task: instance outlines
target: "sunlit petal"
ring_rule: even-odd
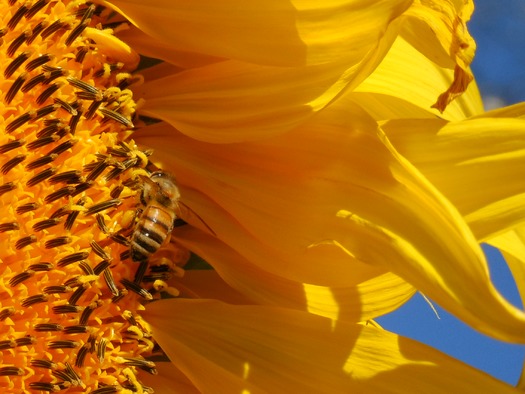
[[[523,203],[525,196],[522,177],[525,166],[525,120],[509,118],[489,118],[480,117],[462,122],[446,123],[440,120],[411,120],[389,121],[384,128],[391,141],[401,153],[412,163],[455,205],[465,218],[478,240],[483,240],[499,232],[512,227],[525,220],[525,208]]]
[[[134,1],[110,0],[109,3],[147,34],[176,51],[194,52],[268,65],[295,66],[325,63],[345,59],[349,66],[358,63],[376,44],[390,22],[405,11],[412,2],[408,0],[327,0],[323,1],[303,0],[253,0],[249,1],[235,0],[203,0],[192,2],[177,0]]]
[[[432,106],[438,96],[450,86],[453,81],[454,74],[452,70],[439,66],[411,45],[402,36],[397,38],[386,56],[376,70],[362,83],[354,90],[355,100],[378,120],[402,118],[434,118],[438,115],[442,118],[449,120],[461,120],[467,117],[482,113],[483,107],[475,82],[471,83],[465,93],[450,103],[442,114]]]
[[[380,392],[417,393],[469,392],[476,393],[518,393],[517,389],[504,384],[429,347],[374,327],[339,323],[334,327],[329,319],[305,313],[277,308],[244,306],[231,306],[217,302],[201,301],[163,300],[149,305],[143,315],[151,322],[155,334],[173,362],[184,372],[200,391],[218,393],[241,392],[290,392],[315,393],[320,392],[341,393],[345,392],[376,393]]]
[[[190,228],[178,230],[175,234],[180,243],[188,247],[213,264],[216,271],[188,271],[183,279],[176,284],[176,288],[190,288],[194,297],[216,299],[237,304],[243,301],[242,297],[233,293],[232,286],[258,304],[272,305],[302,310],[341,321],[361,322],[383,315],[399,307],[414,294],[414,288],[398,277],[390,273],[378,274],[370,279],[356,284],[343,287],[312,285],[290,280],[268,272],[258,267],[216,239]],[[359,274],[347,281],[351,282],[358,279]],[[245,298],[243,304],[250,303]],[[227,282],[230,287],[225,284],[223,280]]]
[[[404,25],[403,37],[412,43],[417,50],[441,66],[454,70],[454,79],[447,91],[442,94],[434,105],[439,111],[443,112],[448,104],[465,91],[468,85],[473,79],[469,66],[473,58],[476,46],[466,27],[474,8],[472,0],[462,0],[458,1],[450,0],[432,0],[426,1],[416,0],[405,14],[408,20]]]
[[[460,215],[413,167],[393,150],[368,116],[345,100],[339,99],[305,126],[270,140],[228,145],[227,149],[217,150],[214,145],[195,141],[172,131],[168,147],[166,138],[147,133],[136,138],[145,145],[155,148],[160,161],[177,172],[181,185],[198,190],[210,198],[204,206],[190,200],[190,204],[225,243],[234,246],[237,252],[266,271],[291,280],[317,285],[343,287],[354,281],[354,273],[369,275],[378,269],[393,272],[436,301],[480,330],[498,338],[523,342],[525,316],[505,301],[492,286],[484,257],[476,241]],[[472,283],[471,287],[464,287],[465,281]],[[210,211],[213,204],[221,208]],[[171,131],[158,129],[159,134]]]

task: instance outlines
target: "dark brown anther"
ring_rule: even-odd
[[[109,229],[106,224],[105,221],[104,216],[100,214],[96,214],[96,218],[97,224],[99,228],[104,234],[108,234],[109,233]],[[102,257],[102,256],[100,257],[105,258],[107,257]]]
[[[6,193],[15,189],[16,189],[16,185],[12,182],[8,182],[0,186],[0,196]]]
[[[103,338],[102,338],[98,344],[97,349],[97,357],[101,364],[104,360],[107,343],[107,340]]]
[[[49,182],[52,184],[60,183],[73,184],[81,183],[82,182],[81,173],[79,170],[72,170],[68,171],[57,174],[50,178]]]
[[[122,124],[128,128],[130,128],[134,127],[133,123],[127,118],[123,115],[117,112],[107,108],[103,107],[99,108],[99,110],[103,115],[106,118],[108,118]]]
[[[30,178],[26,184],[26,185],[30,187],[34,186],[50,177],[51,176],[56,173],[56,168],[52,167],[51,167],[42,171],[31,178]]]
[[[26,93],[34,88],[39,84],[44,82],[46,78],[46,77],[43,72],[33,77],[21,88],[22,92]],[[20,77],[21,76],[17,77],[20,78]]]
[[[50,349],[74,349],[78,347],[79,345],[80,344],[76,341],[70,340],[56,340],[54,341],[50,341],[48,347]]]
[[[1,167],[0,171],[5,175],[12,169],[22,162],[24,161],[27,156],[23,154],[19,154],[14,157],[8,161]]]
[[[54,306],[52,307],[53,313],[58,314],[64,314],[77,313],[85,309],[81,306],[71,305],[60,305],[58,306]]]
[[[27,307],[31,306],[35,304],[46,302],[48,300],[48,296],[45,294],[37,294],[39,295],[34,295],[26,298],[22,300],[21,305],[23,307]]]
[[[54,154],[58,155],[73,147],[78,141],[77,139],[71,139],[64,142],[53,149],[46,154],[49,155],[54,155]]]
[[[79,211],[71,211],[73,212],[69,213],[64,224],[64,229],[68,231],[70,231],[71,230],[74,223],[79,214]]]
[[[13,56],[21,45],[28,39],[31,37],[32,33],[31,29],[28,29],[23,32],[16,38],[13,40],[7,50],[7,54],[9,57],[13,57]]]
[[[0,223],[0,233],[17,230],[20,228],[18,223],[16,222],[9,222],[7,223]]]
[[[110,261],[108,260],[103,260],[93,268],[93,273],[97,275],[100,275],[104,270],[110,266]]]
[[[24,145],[26,141],[24,140],[26,139],[16,139],[12,141],[0,146],[0,154],[6,153],[14,149],[16,149]]]
[[[28,4],[24,2],[13,15],[10,19],[7,24],[7,27],[11,30],[15,29],[18,23],[21,19],[28,11]]]
[[[68,236],[60,236],[45,242],[45,247],[46,249],[50,249],[58,247],[71,243],[72,239]]]
[[[93,181],[100,175],[101,175],[104,170],[108,167],[108,163],[105,161],[99,161],[96,166],[91,170],[86,179],[86,181]]]
[[[93,101],[89,107],[85,114],[85,118],[89,120],[90,119],[93,117],[96,112],[97,109],[101,106],[102,102],[103,101]]]
[[[4,76],[6,79],[10,78],[13,73],[30,57],[32,53],[29,51],[24,51],[18,56],[8,65],[4,71]]]
[[[61,219],[59,218],[55,218],[51,219],[46,219],[38,222],[33,225],[33,231],[38,232],[51,227],[55,226],[60,223]]]
[[[35,331],[40,332],[58,332],[63,330],[64,328],[61,324],[55,323],[39,323],[34,326]]]
[[[85,286],[81,286],[76,289],[73,293],[68,300],[68,303],[71,305],[76,305],[81,296],[83,295],[89,286],[88,284],[83,285]]]
[[[28,151],[29,150],[33,150],[37,149],[54,142],[58,141],[59,137],[55,135],[51,135],[49,136],[41,137],[27,144]]]
[[[39,368],[50,369],[55,369],[58,367],[57,364],[52,361],[44,359],[31,359],[29,364],[33,367]]]
[[[54,98],[54,102],[57,104],[58,104],[71,115],[73,115],[73,116],[77,114],[77,110],[70,104],[59,98]]]
[[[3,321],[9,317],[15,314],[15,308],[11,307],[7,307],[0,310],[0,321]]]
[[[54,83],[50,85],[37,97],[36,102],[39,106],[45,103],[47,99],[59,89],[62,85],[61,83]]]
[[[78,351],[77,356],[75,362],[75,366],[78,368],[82,367],[84,363],[85,358],[89,351],[88,347],[85,345],[81,347],[82,348]]]
[[[23,369],[21,368],[16,367],[12,366],[8,366],[4,367],[0,367],[0,376],[23,376],[25,373]]]
[[[58,261],[57,266],[60,267],[64,267],[70,264],[84,260],[89,256],[89,252],[82,251],[84,252],[79,252],[73,253],[62,258]]]
[[[7,125],[6,128],[6,133],[10,133],[14,131],[26,123],[30,120],[35,118],[36,114],[36,112],[35,111],[31,111],[23,114],[19,116],[14,120]]]
[[[55,286],[48,286],[43,289],[44,293],[49,294],[63,294],[68,293],[72,291],[72,289],[66,285],[59,285]],[[61,307],[64,306],[68,306],[66,305],[62,305]]]
[[[119,291],[115,283],[111,270],[107,268],[103,271],[104,273],[104,278],[109,290],[110,290],[113,296],[117,296],[119,295]]]
[[[81,261],[79,264],[80,269],[81,268],[85,275],[95,275],[93,268],[85,261]]]
[[[21,215],[28,212],[36,210],[38,207],[39,209],[39,204],[32,202],[18,206],[16,209],[16,213],[19,215]]]
[[[44,40],[45,39],[56,32],[62,29],[65,29],[69,27],[69,24],[59,19],[58,19],[42,31],[41,36]]]
[[[77,53],[75,57],[75,61],[78,63],[82,63],[85,58],[85,57],[89,51],[89,48],[85,46],[83,46],[79,48]]]
[[[32,30],[31,34],[27,40],[27,45],[30,45],[38,36],[48,25],[49,24],[46,20],[39,22]]]
[[[88,26],[89,22],[81,22],[76,26],[75,26],[68,36],[65,42],[67,46],[69,46],[80,36],[87,26]]]
[[[93,391],[92,394],[114,394],[118,392],[119,390],[120,389],[114,386],[104,386],[106,387],[102,387]]]
[[[116,207],[122,204],[122,200],[118,199],[112,199],[110,200],[95,204],[88,208],[86,212],[85,211],[85,215],[91,215],[98,212],[115,207]]]
[[[145,260],[140,262],[134,277],[134,281],[138,286],[142,282],[148,268],[149,263],[148,260]]]
[[[153,296],[148,291],[137,284],[125,278],[121,278],[120,282],[126,289],[135,293],[141,297],[147,300],[152,300]]]
[[[29,387],[34,390],[40,391],[51,392],[57,392],[61,390],[61,389],[60,385],[55,383],[41,382],[29,382]]]
[[[30,270],[28,270],[16,275],[12,278],[10,279],[9,283],[10,287],[14,287],[28,279],[34,276],[35,272]]]
[[[90,243],[90,245],[94,253],[100,257],[105,260],[109,260],[109,256],[99,244],[94,240],[93,239]],[[97,221],[98,223],[98,218],[102,215],[98,214],[97,214]],[[96,274],[100,274],[101,271]]]
[[[28,270],[32,270],[36,272],[42,272],[49,271],[55,267],[50,263],[48,262],[41,262],[39,263],[31,264],[28,268]]]
[[[32,60],[26,64],[25,68],[27,72],[30,72],[39,67],[54,59],[54,55],[47,53],[49,54],[44,54],[39,56],[35,59]]]
[[[33,4],[26,13],[25,15],[26,19],[27,20],[31,19],[37,13],[48,4],[50,0],[39,0]]]
[[[38,240],[37,239],[35,235],[32,235],[28,236],[21,238],[16,242],[15,247],[18,250],[30,245],[33,243],[34,243]]]
[[[56,111],[56,110],[60,108],[60,105],[56,104],[51,104],[40,108],[36,111],[36,115],[35,120],[38,119],[39,119]]]
[[[83,114],[84,113],[80,110],[77,110],[77,114],[71,117],[68,125],[70,129],[70,133],[73,135],[75,134],[76,128],[80,119]]]
[[[66,197],[70,195],[74,192],[75,188],[74,186],[66,186],[54,192],[47,195],[44,200],[47,203],[49,203],[57,200],[61,198]]]
[[[57,155],[46,155],[29,163],[25,168],[28,170],[32,170],[50,163],[54,161],[56,159]]]

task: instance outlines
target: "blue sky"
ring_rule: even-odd
[[[476,10],[468,26],[477,43],[477,53],[472,67],[485,102],[489,106],[500,106],[525,101],[525,0],[475,0]],[[514,385],[519,378],[525,355],[525,347],[500,342],[481,335],[436,306],[440,318],[438,319],[423,297],[416,295],[412,300],[395,312],[378,320],[386,329],[430,345],[502,380]],[[516,305],[521,305],[512,277],[498,251],[487,246],[484,250],[489,260],[491,273],[496,286],[509,301]]]

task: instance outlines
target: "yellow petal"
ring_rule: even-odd
[[[478,240],[482,240],[512,227],[525,220],[525,208],[523,203],[525,196],[525,183],[522,176],[525,165],[525,119],[479,117],[461,122],[446,123],[439,120],[413,120],[388,122],[384,128],[393,144],[412,163],[455,205],[465,218]]]
[[[231,246],[241,255],[265,271],[297,282],[323,286],[346,287],[355,283],[355,276],[362,282],[387,271],[391,271],[479,330],[504,340],[521,342],[525,340],[525,315],[505,301],[492,286],[482,251],[459,213],[413,166],[395,152],[370,118],[342,97],[321,112],[306,125],[272,139],[225,146],[199,142],[165,129],[162,137],[146,134],[137,136],[138,141],[155,149],[159,159],[178,176],[185,201],[208,223],[221,241]],[[188,191],[195,188],[208,199],[192,200]]]
[[[187,377],[173,364],[169,362],[156,362],[155,364],[158,374],[154,375],[145,373],[139,373],[139,379],[141,383],[154,389],[156,393],[163,394],[196,394],[200,393]]]
[[[342,323],[333,328],[330,320],[303,312],[256,306],[233,306],[217,302],[181,300],[162,300],[148,305],[143,315],[152,326],[154,334],[170,358],[201,392],[217,393],[248,392],[253,393],[276,392],[327,393],[436,393],[451,392],[494,393],[518,393],[518,390],[420,343],[387,332],[375,327]]]
[[[174,50],[186,52],[195,52],[218,57],[222,57],[269,65],[292,66],[326,63],[343,59],[350,65],[359,62],[376,44],[392,20],[404,12],[410,4],[410,0],[325,0],[320,2],[312,0],[293,0],[285,2],[277,0],[253,0],[249,1],[235,0],[203,0],[196,2],[177,0],[157,0],[145,2],[140,0],[112,0],[106,2],[126,17],[147,34]]]
[[[433,118],[437,116],[449,120],[460,120],[483,112],[483,107],[476,83],[471,83],[467,91],[460,97],[450,103],[442,114],[432,106],[438,96],[450,86],[454,77],[453,71],[440,66],[430,60],[406,41],[403,37],[398,37],[377,69],[362,83],[355,90],[355,101],[362,106],[378,120],[405,118]]]
[[[470,19],[474,6],[472,0],[416,0],[406,13],[407,20],[404,26],[403,36],[408,40],[423,54],[440,65],[454,70],[454,78],[452,84],[439,98],[434,107],[443,112],[449,103],[464,92],[473,78],[469,67],[475,52],[475,44],[466,27],[466,22]]]
[[[187,271],[185,277],[175,285],[178,289],[182,285],[182,295],[186,288],[192,290],[188,295],[194,297],[216,299],[230,303],[255,303],[285,307],[306,311],[340,321],[360,322],[380,316],[395,310],[410,298],[414,293],[413,287],[391,273],[384,273],[352,286],[340,287],[319,286],[293,281],[267,272],[245,259],[226,245],[211,237],[190,228],[176,229],[174,234],[179,243],[191,249],[213,265],[216,271]],[[235,293],[231,287],[253,300],[250,302]],[[359,279],[357,273],[348,282]],[[225,284],[223,278],[230,286]]]

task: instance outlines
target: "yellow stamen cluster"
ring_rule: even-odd
[[[138,57],[102,27],[107,10],[85,1],[36,0],[30,1],[5,0],[0,7],[0,60],[2,77],[0,86],[0,393],[49,392],[86,392],[96,394],[153,391],[139,384],[137,370],[155,373],[155,365],[143,357],[151,354],[155,345],[146,324],[136,313],[155,291],[153,283],[166,278],[170,267],[133,262],[129,257],[129,240],[136,221],[139,185],[134,172],[143,171],[148,163],[147,153],[140,151],[132,141],[122,142],[130,133],[136,105],[127,86],[135,80],[128,72],[136,66]]]

